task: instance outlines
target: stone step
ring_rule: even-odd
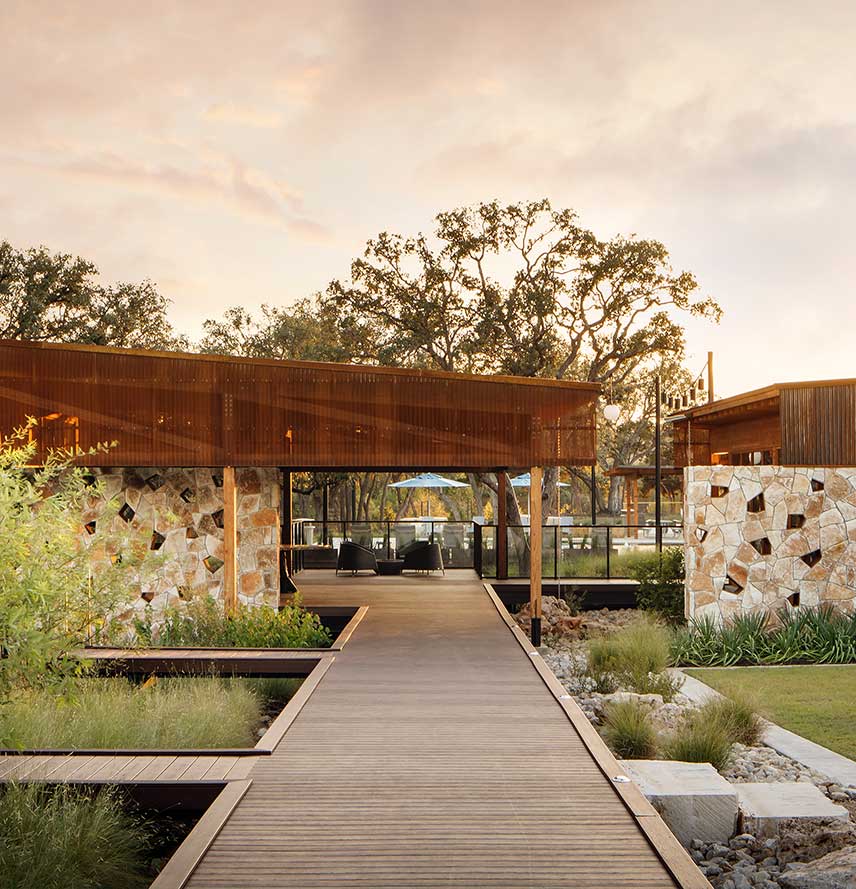
[[[735,787],[728,782],[708,763],[693,763],[653,760],[624,760],[621,764],[681,843],[688,847],[693,839],[726,844],[736,830],[738,815],[737,793]]]
[[[849,821],[849,812],[845,807],[835,804],[814,785],[806,782],[780,782],[776,783],[748,783],[731,785],[737,790],[741,824],[741,830],[759,837],[775,837],[784,822],[800,821],[826,823],[833,821]]]

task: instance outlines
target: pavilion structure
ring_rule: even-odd
[[[104,479],[108,492],[124,500],[119,516],[152,534],[152,549],[163,549],[167,564],[158,588],[142,591],[147,603],[166,603],[187,588],[205,587],[233,609],[238,601],[278,601],[292,539],[291,474],[295,471],[488,471],[499,473],[498,561],[501,566],[506,542],[505,471],[530,469],[530,551],[541,552],[541,476],[545,466],[591,466],[595,461],[597,384],[502,376],[479,376],[426,370],[270,360],[0,340],[0,429],[7,433],[31,417],[41,460],[51,448],[73,448],[82,464]],[[532,632],[539,632],[541,596],[540,558],[531,559]],[[94,513],[83,518],[93,528],[99,517]],[[116,443],[107,450],[92,451],[99,443]]]

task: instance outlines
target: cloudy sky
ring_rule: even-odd
[[[428,228],[436,211],[486,199],[512,201],[541,197],[577,210],[583,223],[602,236],[633,232],[665,242],[676,267],[690,269],[726,310],[721,325],[690,324],[688,341],[695,365],[713,348],[722,395],[775,381],[855,375],[854,220],[856,200],[856,2],[677,2],[402,0],[337,2],[83,2],[3,0],[0,6],[0,236],[22,247],[41,243],[95,260],[108,280],[153,279],[172,301],[177,328],[196,336],[203,320],[234,304],[289,303],[344,275],[367,238],[384,229],[409,233]]]

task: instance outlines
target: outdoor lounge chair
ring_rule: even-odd
[[[440,544],[421,541],[410,546],[403,554],[404,563],[402,571],[432,571],[439,570],[445,573]]]
[[[377,574],[377,563],[375,554],[372,550],[350,541],[343,541],[339,547],[336,574],[340,571],[350,571],[353,575],[360,571],[372,571]]]

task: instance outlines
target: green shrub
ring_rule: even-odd
[[[131,889],[148,886],[151,878],[145,875],[148,830],[141,820],[126,813],[116,795],[105,788],[96,795],[62,785],[49,788],[39,785],[23,785],[9,784],[0,795],[0,884],[6,889],[70,889],[114,889],[119,886]]]
[[[88,679],[80,681],[67,696],[59,697],[46,691],[24,691],[10,699],[0,710],[0,746],[19,749],[137,748],[142,749],[174,748],[181,749],[253,746],[256,732],[261,720],[263,700],[245,680],[212,678],[187,679],[177,678],[160,679],[150,686],[137,686],[125,679]]]
[[[684,622],[685,608],[685,571],[683,547],[667,547],[661,554],[651,553],[635,561],[629,568],[630,576],[639,581],[637,596],[638,606],[644,610],[654,612],[671,623],[680,624]]]
[[[38,437],[38,427],[33,421],[7,438],[0,434],[0,635],[0,701],[16,687],[57,687],[79,675],[84,666],[73,652],[87,640],[101,619],[134,597],[134,570],[147,549],[136,531],[112,532],[110,517],[116,513],[117,502],[108,503],[95,531],[81,544],[80,513],[91,503],[103,499],[104,489],[97,483],[91,485],[83,469],[73,466],[70,452],[50,452],[44,465],[34,469],[36,446],[29,436]]]
[[[681,679],[666,672],[670,664],[672,632],[659,621],[641,613],[630,625],[609,636],[591,640],[588,647],[588,661],[589,673],[599,691],[607,692],[619,686],[640,694],[659,694],[669,702],[680,689]]]
[[[751,746],[759,743],[764,730],[763,721],[746,695],[726,697],[719,696],[712,699],[699,708],[696,718],[703,721],[713,723],[722,727],[729,739],[733,742]]]
[[[817,663],[841,664],[856,663],[856,612],[847,614],[827,604],[816,608],[782,609],[775,613],[759,611],[740,615],[719,625],[709,615],[695,620],[675,635],[672,654],[676,663],[686,666],[718,666]]]
[[[725,769],[730,761],[732,750],[732,741],[726,729],[722,724],[705,720],[703,712],[699,712],[685,718],[673,735],[663,744],[663,755],[665,759],[686,762],[707,762],[719,771]]]
[[[617,757],[627,759],[648,759],[656,756],[658,739],[652,720],[649,707],[634,700],[623,702],[615,702],[606,707],[605,722],[603,732],[603,736]]]
[[[330,634],[322,624],[318,615],[306,610],[301,603],[299,597],[295,597],[293,603],[278,610],[267,606],[250,606],[240,605],[234,615],[225,614],[220,603],[211,596],[194,598],[183,609],[171,608],[165,612],[163,623],[159,626],[154,626],[150,614],[135,623],[135,645],[258,648],[285,648],[328,647],[332,642]]]

